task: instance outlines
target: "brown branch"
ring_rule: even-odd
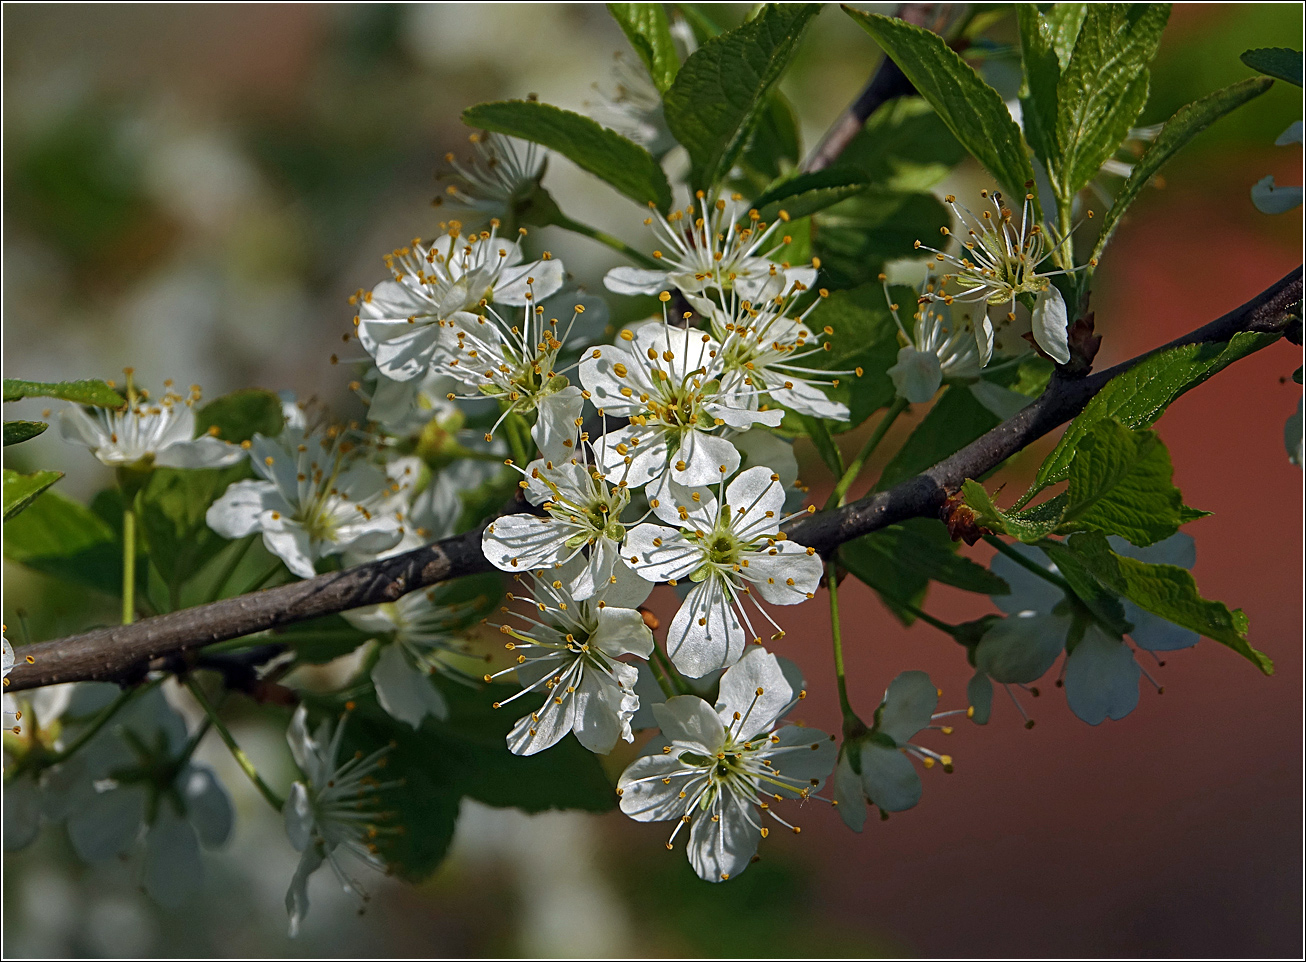
[[[480,529],[399,556],[206,605],[143,619],[131,625],[100,629],[22,648],[36,663],[16,665],[8,679],[10,692],[79,680],[117,680],[139,674],[154,659],[327,614],[394,600],[408,592],[450,579],[493,569],[481,552]],[[946,499],[965,479],[981,476],[1040,437],[1074,417],[1114,377],[1159,351],[1191,343],[1224,342],[1240,331],[1282,333],[1301,323],[1302,269],[1298,268],[1239,308],[1175,341],[1088,377],[1066,377],[1058,371],[1043,394],[1022,411],[919,476],[845,506],[797,520],[785,528],[792,540],[827,553],[842,543],[912,516],[936,516]]]

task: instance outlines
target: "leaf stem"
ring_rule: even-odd
[[[672,683],[661,667],[657,659],[650,659],[649,666],[652,673],[663,693],[668,699],[675,696],[677,692]]]
[[[996,548],[999,552],[1035,575],[1063,590],[1071,598],[1077,597],[1068,582],[1015,550],[1012,546],[1008,545],[996,536],[991,535],[984,535],[985,542]]]
[[[204,711],[226,745],[237,763],[269,804],[279,812],[284,808],[284,802],[264,781],[249,758],[239,746],[225,725],[218,716],[213,706],[194,677],[189,676],[185,678],[185,684]]]
[[[933,616],[913,604],[898,599],[894,599],[895,604],[922,621],[943,632],[955,637],[957,632],[957,627]]]
[[[830,601],[831,631],[838,694],[846,730],[850,724],[859,720],[850,703],[847,690],[842,645],[841,625],[839,612],[837,574],[835,563],[829,563],[826,568],[826,583]]]
[[[590,238],[621,253],[642,266],[660,271],[664,266],[654,259],[644,254],[612,235],[593,227],[577,221],[558,211],[551,221],[554,225]]]
[[[650,661],[650,665],[658,665],[678,694],[688,694],[692,693],[688,685],[680,675],[668,657],[655,642],[653,653],[653,657]],[[670,698],[672,693],[668,692]]]
[[[908,401],[897,396],[856,457],[849,465],[825,504],[826,509],[845,504],[848,491],[861,472],[866,462],[882,440],[896,419],[908,406]]]

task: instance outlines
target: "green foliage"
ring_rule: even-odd
[[[653,204],[664,213],[671,205],[671,191],[661,167],[647,150],[585,116],[553,106],[531,101],[502,101],[477,105],[466,109],[462,116],[467,125],[536,142],[557,152],[606,182],[621,193],[642,204]]]
[[[1224,88],[1180,109],[1165,124],[1157,138],[1134,165],[1131,173],[1104,216],[1098,239],[1092,257],[1099,258],[1123,215],[1145,186],[1174,155],[1198,134],[1222,117],[1268,90],[1273,82],[1262,78],[1250,78]]]
[[[29,440],[43,433],[48,427],[48,423],[37,421],[17,420],[13,421],[5,421],[3,429],[3,447]]]
[[[875,284],[849,291],[835,292],[823,300],[808,318],[808,323],[815,331],[827,327],[834,332],[825,339],[832,348],[804,360],[809,366],[829,371],[853,371],[862,367],[862,375],[850,374],[841,376],[839,386],[828,391],[830,397],[848,404],[851,414],[849,422],[831,422],[829,427],[838,431],[847,430],[860,424],[878,409],[891,403],[895,393],[893,385],[886,372],[895,363],[898,349],[897,330],[879,285]]]
[[[803,431],[811,440],[823,462],[835,478],[840,477],[844,471],[842,455],[831,436],[827,422],[823,419],[815,418],[804,415],[795,415],[796,420],[802,427]]]
[[[1169,4],[1089,4],[1069,61],[1062,70],[1056,88],[1055,139],[1047,159],[1050,180],[1064,203],[1096,176],[1103,162],[1113,156],[1146,104],[1150,76],[1147,68],[1154,57],[1169,14]],[[1028,78],[1032,91],[1041,76]]]
[[[3,519],[8,521],[29,506],[34,499],[62,477],[63,472],[44,470],[29,474],[24,474],[5,468],[3,472]]]
[[[903,607],[903,603],[919,608],[930,582],[934,580],[968,591],[991,595],[1010,593],[1009,585],[986,568],[957,554],[957,546],[940,521],[917,517],[843,544],[839,550],[840,564],[878,593],[885,604],[904,624],[909,625],[915,620],[915,614]]]
[[[743,176],[738,182],[731,181],[742,192],[752,196],[762,192],[778,178],[789,173],[797,164],[802,152],[801,136],[798,120],[792,105],[778,90],[773,90],[766,98],[750,137],[740,156],[738,164]]]
[[[1069,584],[1077,601],[1099,622],[1116,635],[1123,635],[1132,629],[1132,624],[1126,620],[1123,606],[1120,601],[1119,593],[1106,588],[1081,559],[1062,542],[1048,540],[1040,543],[1041,550],[1057,567],[1061,577]],[[1077,633],[1072,629],[1068,651],[1078,640]]]
[[[255,433],[270,437],[279,436],[284,426],[284,416],[280,399],[271,392],[259,389],[244,389],[222,396],[200,407],[196,413],[196,436],[210,433],[226,442],[238,444],[251,439]]]
[[[845,7],[845,12],[867,31],[894,61],[961,144],[1014,196],[1022,196],[1034,178],[1024,138],[997,91],[984,82],[939,35],[890,17],[864,13]]]
[[[863,192],[869,183],[862,172],[853,168],[831,167],[817,172],[800,174],[773,186],[754,200],[754,205],[764,222],[772,222],[782,211],[791,219],[803,218]]]
[[[997,426],[999,419],[979,402],[966,385],[955,384],[948,387],[885,467],[875,489],[884,490],[929,468]]]
[[[917,97],[898,97],[884,104],[875,111],[840,154],[838,163],[841,167],[850,166],[861,170],[876,187],[890,191],[914,192],[927,191],[945,178],[967,153],[929,104]]]
[[[867,189],[854,197],[836,204],[817,215],[814,236],[814,251],[821,261],[823,283],[834,290],[874,283],[888,261],[901,258],[925,256],[929,253],[916,250],[915,241],[937,235],[940,227],[949,223],[949,215],[938,199],[927,193],[887,191],[877,187]]]
[[[27,381],[5,378],[3,389],[3,402],[17,401],[27,397],[49,397],[81,404],[113,408],[124,406],[125,398],[103,381],[94,379],[52,383]]]
[[[7,559],[68,582],[90,587],[114,596],[120,592],[122,579],[122,558],[121,535],[97,513],[56,492],[49,491],[32,502],[27,509],[4,525],[4,555]],[[144,584],[145,560],[139,558],[138,583]]]
[[[659,92],[664,94],[674,79],[680,64],[671,33],[668,19],[661,3],[610,3],[606,6],[643,62]]]
[[[1303,84],[1303,51],[1277,47],[1275,48],[1259,48],[1245,51],[1240,57],[1243,63],[1255,70],[1270,77],[1283,80],[1300,88]]]
[[[274,630],[273,640],[287,645],[293,652],[297,662],[305,664],[325,664],[352,652],[373,638],[373,634],[356,628],[340,615],[333,614],[294,623]]]
[[[1231,610],[1221,603],[1201,598],[1190,572],[1177,566],[1146,563],[1115,554],[1110,548],[1105,536],[1099,533],[1084,533],[1070,537],[1067,550],[1101,583],[1144,609],[1226,645],[1249,660],[1267,675],[1273,673],[1273,663],[1267,656],[1250,646],[1247,640],[1248,619],[1241,609]]]
[[[181,585],[194,576],[229,543],[208,526],[205,515],[210,505],[224,494],[230,484],[252,476],[248,466],[242,463],[231,467],[215,469],[154,469],[139,495],[137,503],[141,533],[149,554],[164,582],[175,593]]]
[[[1068,496],[1064,493],[1039,504],[1023,510],[1002,511],[981,484],[971,478],[963,482],[962,493],[966,505],[975,511],[975,522],[997,533],[1004,534],[1027,543],[1036,543],[1056,531],[1064,514]]]
[[[733,30],[707,40],[684,63],[664,98],[666,121],[671,132],[688,151],[692,166],[690,177],[691,187],[705,190],[723,178],[742,151],[766,103],[767,96],[783,74],[809,21],[820,11],[817,4],[768,5],[756,18]]]
[[[1027,503],[1041,490],[1066,478],[1077,448],[1091,428],[1103,419],[1113,419],[1130,428],[1146,427],[1153,423],[1173,401],[1231,363],[1274,342],[1279,335],[1240,331],[1229,342],[1205,342],[1177,347],[1155,354],[1112,379],[1071,423],[1056,447],[1039,468],[1033,485],[1017,503],[1017,507]]]

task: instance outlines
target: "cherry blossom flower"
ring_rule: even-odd
[[[645,601],[653,586],[623,567],[588,600],[578,600],[566,587],[581,564],[578,559],[558,572],[544,571],[530,576],[531,592],[521,599],[510,592],[510,600],[523,600],[533,606],[527,615],[503,607],[503,612],[526,626],[501,625],[501,632],[513,639],[505,644],[516,653],[516,664],[497,675],[515,671],[523,690],[494,707],[503,707],[516,699],[543,692],[546,698],[540,708],[521,717],[507,736],[508,748],[515,754],[530,755],[551,747],[572,731],[583,746],[599,755],[610,752],[618,739],[632,741],[631,721],[640,703],[634,690],[638,674],[635,665],[617,660],[629,654],[646,660],[653,651],[653,636],[637,607]]]
[[[437,181],[449,180],[442,194],[434,199],[433,204],[437,208],[446,204],[491,218],[507,220],[515,216],[517,205],[528,199],[538,186],[546,168],[547,154],[543,148],[531,142],[491,132],[475,132],[468,137],[475,153],[464,162],[459,162],[453,153],[447,153],[444,158],[453,172],[437,172]]]
[[[893,301],[885,274],[880,275],[890,309],[904,344],[898,352],[897,361],[887,372],[899,396],[911,403],[926,403],[932,399],[945,379],[977,379],[984,364],[976,341],[972,311],[965,310],[962,304],[949,305],[933,299],[938,290],[934,277],[927,272],[909,330],[902,321],[899,304]]]
[[[762,642],[744,605],[744,595],[752,599],[756,609],[776,630],[775,639],[784,634],[757,601],[755,595],[772,604],[791,605],[813,598],[824,568],[814,550],[790,541],[780,531],[785,494],[781,481],[768,467],[756,466],[740,473],[719,498],[694,493],[682,502],[659,501],[652,505],[658,517],[673,526],[643,523],[629,531],[624,556],[638,574],[653,581],[676,583],[687,578],[694,583],[668,629],[667,652],[678,670],[693,678],[736,663],[743,653],[746,640]]]
[[[638,821],[676,821],[667,845],[670,849],[683,826],[689,825],[688,858],[699,877],[712,882],[728,880],[745,870],[770,830],[761,823],[765,814],[796,833],[800,829],[776,813],[771,804],[781,799],[807,799],[819,790],[835,761],[834,738],[816,729],[776,724],[806,692],[793,692],[774,656],[759,647],[724,673],[715,707],[695,695],[676,696],[653,708],[663,735],[624,771],[618,783],[621,810]]]

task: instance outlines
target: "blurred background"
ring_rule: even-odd
[[[58,829],[4,860],[4,949],[6,956],[883,955],[1292,955],[1301,949],[1302,472],[1286,460],[1282,429],[1302,390],[1289,379],[1301,355],[1285,342],[1241,362],[1178,402],[1159,424],[1188,504],[1215,512],[1188,529],[1198,538],[1197,580],[1205,594],[1248,611],[1254,641],[1279,667],[1271,679],[1211,641],[1172,655],[1132,716],[1094,729],[1076,720],[1050,685],[1028,705],[1038,725],[1027,731],[1010,703],[999,703],[987,728],[962,724],[946,746],[957,772],[929,771],[921,805],[852,836],[827,806],[801,810],[802,836],[772,836],[759,863],[727,886],[698,882],[680,851],[666,853],[664,828],[609,816],[465,808],[451,857],[429,883],[414,889],[371,875],[365,915],[323,871],[313,880],[313,909],[298,941],[287,940],[283,896],[296,860],[281,827],[216,742],[199,753],[222,773],[240,814],[231,844],[208,857],[205,896],[177,912],[163,912],[138,891],[134,863],[82,866]],[[200,383],[209,397],[244,386],[286,389],[347,409],[346,372],[326,361],[349,321],[347,294],[382,279],[381,254],[437,227],[435,174],[446,151],[467,148],[459,111],[479,101],[528,95],[578,111],[611,86],[611,58],[627,44],[601,5],[530,4],[165,6],[31,5],[4,8],[4,374],[44,380],[115,376],[130,364],[142,383]],[[1239,304],[1301,262],[1301,210],[1270,218],[1251,206],[1249,186],[1264,175],[1300,184],[1301,148],[1272,142],[1302,111],[1301,90],[1282,84],[1200,136],[1138,203],[1105,256],[1094,297],[1105,365],[1167,340]],[[1301,45],[1302,11],[1297,4],[1176,5],[1154,72],[1146,123],[1249,73],[1237,55],[1252,46]],[[944,692],[941,707],[963,707],[969,670],[953,644],[924,625],[904,630],[865,588],[850,580],[846,600],[853,702],[868,717],[889,679],[909,667],[927,670]],[[831,5],[815,22],[785,83],[809,147],[859,90],[879,56],[869,38]],[[12,627],[22,606],[32,640],[57,637],[104,616],[94,600],[6,564],[3,618]],[[832,732],[838,725],[823,604],[781,618],[791,632],[776,649],[804,667],[811,692],[801,717]],[[646,247],[639,209],[556,157],[544,183],[571,215]],[[66,470],[63,492],[85,497],[109,482],[108,472],[49,432],[6,462]],[[616,254],[588,240],[548,229],[531,237],[595,293]],[[235,732],[274,783],[289,777],[282,733],[249,717]],[[925,607],[946,620],[978,617],[984,602],[936,587]],[[1018,489],[1045,449],[1022,456],[1006,475]],[[966,166],[944,188],[980,184]],[[828,483],[811,457],[806,473],[815,490]],[[27,402],[9,416],[40,416],[40,402]]]

